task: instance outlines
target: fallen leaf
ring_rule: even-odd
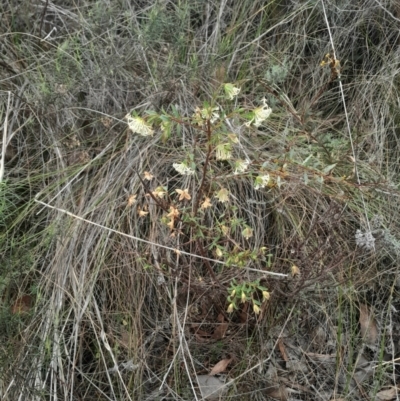
[[[32,308],[33,300],[32,296],[28,295],[24,295],[22,296],[16,300],[12,307],[12,314],[22,314],[28,312]]]
[[[227,387],[222,381],[217,378],[213,376],[205,375],[200,375],[196,377],[202,396],[202,399],[207,400],[219,400],[222,395],[226,391]]]
[[[211,376],[218,374],[225,371],[227,367],[232,360],[232,358],[228,358],[230,359],[224,359],[220,361],[214,366],[209,374]]]
[[[229,324],[228,322],[223,322],[225,323],[220,323],[215,330],[212,336],[213,339],[217,340],[221,339],[225,337],[225,334],[228,328]]]
[[[376,322],[371,311],[366,304],[360,304],[360,315],[359,319],[360,327],[361,334],[366,344],[375,345],[378,338],[378,330]]]
[[[376,396],[376,400],[379,401],[384,401],[395,400],[400,389],[393,387],[387,390],[383,390],[377,393]]]
[[[266,395],[274,399],[281,401],[287,401],[289,397],[288,392],[288,388],[283,385],[277,386],[279,385],[274,385],[266,389],[266,392],[265,390]]]
[[[245,303],[242,309],[239,314],[240,323],[246,323],[248,321],[249,315],[248,313],[249,303]]]
[[[211,337],[211,334],[208,332],[199,328],[195,327],[195,325],[192,326],[195,331],[195,334],[202,337],[207,337],[207,338]]]
[[[285,347],[284,343],[281,337],[279,337],[278,342],[278,346],[282,357],[285,362],[289,361],[289,360]]]

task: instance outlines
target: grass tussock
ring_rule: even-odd
[[[76,2],[0,3],[0,106],[2,146],[0,169],[0,322],[0,393],[3,400],[189,400],[212,399],[269,400],[394,399],[398,396],[399,286],[398,162],[399,158],[399,8],[394,1],[331,2],[259,1],[156,1],[106,2],[86,0]]]

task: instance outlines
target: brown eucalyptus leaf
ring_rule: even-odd
[[[215,330],[212,336],[213,339],[217,340],[221,339],[225,337],[225,334],[228,328],[229,324],[228,322],[223,322],[225,323],[220,323]]]
[[[232,358],[228,358],[230,359],[224,359],[220,361],[214,366],[209,374],[211,376],[218,374],[225,371],[227,367],[232,360]]]
[[[289,397],[289,392],[287,387],[283,385],[274,385],[270,387],[269,387],[265,390],[265,394],[269,397],[279,401],[287,401]]]

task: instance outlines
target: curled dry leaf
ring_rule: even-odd
[[[224,372],[229,364],[232,360],[232,358],[228,358],[230,359],[224,359],[220,361],[214,366],[209,374],[211,376]]]
[[[217,340],[221,339],[225,337],[225,334],[228,328],[229,324],[228,322],[223,322],[219,324],[215,330],[212,336],[213,339]]]
[[[281,337],[279,337],[278,342],[278,346],[282,357],[285,362],[288,362],[289,360],[284,343]]]
[[[289,398],[289,394],[288,389],[286,386],[282,385],[275,385],[267,386],[265,392],[268,397],[270,397],[276,400],[283,401],[287,401]]]
[[[386,401],[393,400],[397,399],[397,395],[400,391],[400,389],[396,388],[397,387],[392,387],[392,388],[378,392],[376,395],[376,400],[379,401]]]
[[[361,334],[366,344],[375,345],[378,338],[378,330],[377,325],[372,312],[368,307],[368,306],[364,304],[360,304],[360,316],[359,321]]]

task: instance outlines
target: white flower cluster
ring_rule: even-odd
[[[154,131],[150,125],[146,123],[144,119],[140,117],[136,116],[132,116],[129,112],[125,117],[127,120],[128,125],[130,130],[134,133],[136,133],[142,136],[153,136],[154,132]]]
[[[250,163],[250,161],[248,160],[242,160],[238,159],[240,160],[236,160],[235,164],[235,168],[234,175],[237,175],[245,172],[247,169]]]
[[[216,146],[216,159],[219,160],[227,160],[231,159],[232,155],[232,147],[230,143],[223,143]]]
[[[252,123],[256,128],[260,126],[262,122],[269,118],[272,112],[272,110],[268,105],[265,98],[262,99],[263,105],[253,110],[253,118],[245,124],[248,128]]]
[[[271,175],[267,174],[265,175],[264,175],[256,177],[255,182],[254,188],[257,190],[265,187],[269,184],[270,180],[270,176]]]
[[[186,163],[182,162],[183,163],[174,163],[173,166],[176,171],[182,175],[191,175],[195,174],[195,170],[189,167]]]
[[[211,108],[212,107],[208,108],[204,108],[201,110],[201,114],[203,119],[209,119],[212,124],[216,122],[220,117],[219,111],[219,107],[215,107]]]
[[[228,84],[224,84],[224,90],[226,99],[231,100],[233,100],[240,92],[240,88],[236,87],[232,84],[230,83],[226,83]]]

